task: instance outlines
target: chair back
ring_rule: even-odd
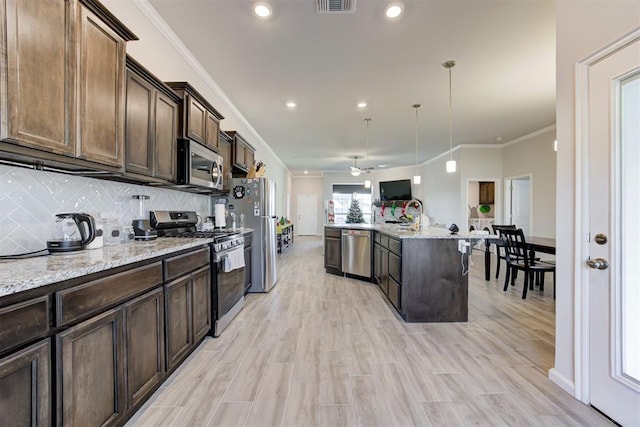
[[[525,268],[528,268],[530,259],[529,260],[530,255],[528,249],[522,229],[517,229],[505,228],[500,230],[501,239],[505,248],[505,252],[508,263],[524,263]]]
[[[515,224],[504,225],[500,225],[492,224],[491,226],[493,230],[493,234],[497,235],[497,236],[501,237],[501,230],[516,230],[516,228]],[[496,242],[497,247],[498,246],[502,246],[502,240]]]

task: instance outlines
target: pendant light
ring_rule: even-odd
[[[365,162],[368,161],[368,149],[369,143],[368,138],[369,128],[371,120],[371,118],[365,118],[364,120],[366,124],[365,135],[366,145],[365,158]],[[371,180],[366,179],[364,183],[364,187],[370,189],[371,187]]]
[[[450,144],[450,151],[449,149],[450,159],[446,163],[446,173],[456,173],[456,161],[452,157],[452,142],[453,138],[452,129],[452,115],[453,117],[452,108],[452,68],[456,65],[455,61],[451,60],[444,63],[443,66],[444,68],[448,69],[449,73],[449,132],[450,136],[449,140]]]
[[[413,177],[413,184],[421,184],[421,176],[419,172],[418,161],[418,110],[421,105],[416,103],[412,106],[415,110],[415,159],[416,173]]]

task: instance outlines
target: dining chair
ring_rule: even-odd
[[[506,260],[506,256],[504,251],[504,247],[502,239],[495,241],[496,251],[496,273],[495,278],[498,279],[500,271],[501,265],[501,260]],[[501,238],[501,230],[504,229],[515,230],[516,226],[512,224],[508,225],[500,225],[492,224],[493,233]]]
[[[549,272],[553,273],[554,290],[553,294],[555,299],[555,264],[536,261],[535,256],[526,242],[522,229],[501,229],[501,235],[505,250],[507,266],[504,289],[502,290],[507,291],[510,281],[513,286],[515,282],[515,275],[517,271],[523,271],[524,275],[524,284],[523,288],[522,299],[526,299],[528,288],[533,290],[534,284],[534,276],[537,282],[543,284],[543,277],[545,273]],[[544,290],[543,285],[541,285],[541,290]]]

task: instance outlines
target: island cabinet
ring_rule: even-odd
[[[400,311],[401,291],[401,241],[385,235],[376,232],[374,238],[374,278],[381,290],[388,298],[395,307]]]
[[[178,94],[181,99],[179,106],[179,124],[178,137],[190,139],[198,142],[218,152],[219,141],[220,121],[225,118],[198,92],[188,82],[167,82],[166,84],[170,87]]]
[[[341,261],[342,257],[341,248],[341,229],[337,228],[325,227],[324,232],[324,266],[327,273],[342,275],[342,265]]]
[[[232,167],[237,170],[240,174],[234,176],[244,177],[254,164],[255,158],[255,149],[240,135],[235,131],[225,131],[232,139],[232,158],[233,162]]]
[[[223,192],[227,192],[231,190],[232,164],[232,145],[233,139],[225,132],[220,130],[218,150],[218,154],[223,157]]]
[[[79,160],[93,162],[120,170],[124,167],[125,67],[125,42],[137,38],[96,0],[53,0],[41,1],[19,0],[4,0],[0,9],[0,24],[5,36],[1,38],[0,79],[7,84],[0,97],[1,124],[0,137],[11,144],[3,143],[2,150],[16,155],[22,160],[31,158],[80,165]],[[16,147],[27,147],[35,151],[20,150]],[[63,155],[58,157],[48,154]]]
[[[210,258],[209,249],[205,248],[197,251],[165,260],[165,278],[166,330],[166,363],[167,371],[173,370],[195,347],[211,328],[212,323],[211,314],[211,275],[209,263]]]
[[[168,183],[176,183],[176,165],[178,118],[178,104],[181,100],[176,93],[154,76],[131,57],[127,55],[126,87],[125,166],[126,172],[157,178]]]

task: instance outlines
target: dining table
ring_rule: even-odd
[[[532,236],[525,236],[525,241],[533,258],[537,252],[555,255],[556,251],[556,243],[555,238]],[[485,242],[485,280],[489,281],[491,276],[490,272],[491,268],[491,256],[490,247],[492,243],[495,243],[495,239],[491,240],[487,239]]]

